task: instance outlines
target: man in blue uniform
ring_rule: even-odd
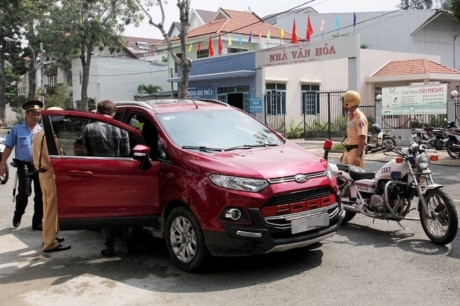
[[[0,164],[0,176],[6,171],[6,163],[14,147],[15,149],[15,157],[13,160],[17,166],[18,182],[18,191],[16,197],[16,205],[12,223],[15,228],[19,227],[28,202],[28,198],[32,192],[32,182],[34,187],[34,212],[32,220],[32,230],[42,230],[42,220],[43,214],[42,193],[40,187],[37,170],[33,167],[32,150],[32,144],[33,136],[42,128],[39,124],[43,103],[40,101],[33,100],[25,102],[22,107],[25,111],[25,121],[14,125],[7,136],[5,143],[6,146]]]

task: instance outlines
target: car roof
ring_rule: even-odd
[[[221,101],[208,99],[162,99],[160,100],[134,101],[119,101],[115,102],[117,107],[139,107],[147,109],[152,111],[155,113],[166,113],[186,111],[201,109],[209,110],[212,109],[229,109],[233,107]]]

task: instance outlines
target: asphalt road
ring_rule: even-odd
[[[342,227],[334,237],[313,248],[253,257],[212,259],[207,269],[201,274],[190,274],[177,269],[171,264],[165,247],[162,241],[145,236],[139,237],[139,253],[129,255],[122,241],[117,241],[117,257],[108,259],[100,256],[103,240],[100,231],[69,231],[63,232],[67,242],[72,244],[72,250],[55,253],[42,253],[41,248],[41,232],[31,231],[32,204],[28,206],[20,228],[12,229],[11,222],[13,208],[11,192],[14,183],[12,179],[5,185],[0,186],[0,304],[8,305],[233,305],[460,305],[460,236],[447,246],[437,246],[429,241],[418,222],[405,221],[401,222],[405,229],[396,223],[370,219],[358,215],[349,225]],[[439,173],[438,175],[456,177],[456,174]],[[438,171],[449,171],[448,167],[440,167]],[[457,211],[460,203],[456,201]]]

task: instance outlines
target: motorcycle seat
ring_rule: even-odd
[[[376,173],[376,171],[370,170],[366,170],[356,166],[350,166],[349,170],[349,174],[352,179],[356,181],[356,180],[365,179],[372,179],[375,177]]]

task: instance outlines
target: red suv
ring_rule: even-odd
[[[42,111],[42,121],[47,135],[57,135],[64,152],[60,156],[53,137],[46,137],[56,175],[60,225],[61,229],[87,229],[117,227],[145,227],[155,236],[164,238],[173,263],[182,270],[195,271],[202,266],[207,255],[222,256],[242,256],[281,251],[307,246],[332,236],[340,225],[343,215],[337,195],[337,184],[325,159],[318,157],[291,141],[287,140],[247,113],[216,100],[156,100],[143,102],[118,102],[115,119],[84,112],[66,111]],[[80,134],[85,125],[96,120],[104,121],[129,132],[131,155],[126,157],[110,157],[88,156]]]

